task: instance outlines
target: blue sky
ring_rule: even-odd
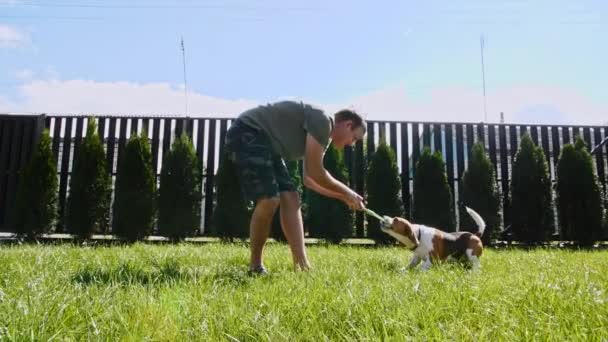
[[[600,1],[368,1],[357,3],[350,1],[190,1],[142,0],[138,1],[0,0],[0,112],[141,113],[184,113],[185,105],[180,37],[184,36],[187,62],[188,110],[191,115],[233,116],[250,106],[287,98],[307,101],[329,110],[351,106],[373,119],[452,121],[479,121],[484,120],[480,55],[480,34],[485,36],[485,63],[488,121],[497,121],[501,110],[508,121],[548,123],[576,123],[595,124],[608,122],[608,100],[606,93],[608,46],[604,41],[608,35],[608,3]]]

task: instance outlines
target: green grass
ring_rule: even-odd
[[[138,244],[127,247],[75,247],[70,245],[22,246],[0,247],[0,340],[145,340],[306,340],[310,341],[329,340],[570,340],[600,341],[608,339],[608,251],[592,252],[556,250],[487,250],[482,259],[483,271],[473,273],[455,265],[441,265],[427,272],[402,270],[410,256],[410,252],[401,248],[330,247],[312,246],[308,249],[314,268],[310,273],[294,273],[291,269],[289,250],[285,245],[273,244],[267,246],[266,263],[272,274],[266,277],[249,277],[246,273],[248,250],[247,245],[214,243],[202,245],[158,245]]]

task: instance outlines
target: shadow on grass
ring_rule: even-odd
[[[404,275],[422,271],[421,266],[422,266],[422,262],[412,269],[407,268],[410,262],[410,257],[402,259],[400,258],[387,258],[374,260],[373,262],[375,266],[374,269],[380,270],[390,274],[402,274]],[[454,259],[434,262],[431,268],[438,269],[442,271],[457,272],[468,272],[473,270],[471,265],[466,258]]]
[[[77,271],[72,278],[73,282],[80,283],[88,286],[93,285],[117,285],[126,286],[133,285],[156,286],[163,284],[174,284],[180,282],[194,282],[199,281],[212,284],[214,286],[237,287],[246,286],[258,277],[249,275],[244,267],[230,266],[219,267],[213,272],[200,272],[196,269],[182,268],[176,260],[168,260],[160,263],[146,264],[137,264],[129,262],[121,263],[120,265],[110,268],[97,265],[88,265]]]
[[[270,276],[260,276],[252,275],[248,274],[246,268],[238,266],[227,266],[222,269],[218,269],[217,272],[210,274],[207,278],[208,281],[212,283],[216,286],[237,287],[241,287],[249,285],[253,281],[257,279],[269,279]]]
[[[193,279],[193,274],[182,269],[176,261],[170,260],[158,264],[148,265],[139,265],[128,262],[123,263],[116,267],[108,269],[100,266],[86,266],[82,269],[76,272],[72,278],[74,282],[81,283],[86,285],[105,284],[134,285],[157,285],[165,283],[171,283],[179,281],[187,281]]]

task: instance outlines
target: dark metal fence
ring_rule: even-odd
[[[365,167],[382,138],[395,150],[402,181],[402,197],[408,217],[411,211],[414,167],[425,145],[433,151],[440,150],[446,163],[447,178],[452,189],[456,209],[462,192],[461,180],[468,163],[473,142],[482,141],[494,165],[504,210],[502,225],[507,226],[511,219],[507,200],[510,182],[511,164],[524,132],[529,132],[535,143],[542,147],[549,163],[551,178],[555,182],[556,163],[562,146],[573,141],[580,134],[591,149],[608,136],[608,126],[572,126],[408,122],[369,121],[367,139],[344,152],[351,187],[360,193],[365,193]],[[106,148],[109,171],[115,180],[118,161],[128,138],[131,134],[145,130],[151,141],[153,161],[158,182],[162,159],[176,135],[186,132],[193,141],[199,161],[204,168],[201,234],[208,230],[213,212],[213,196],[215,189],[215,178],[226,132],[231,123],[231,119],[221,118],[153,117],[121,117],[99,116],[98,129]],[[80,143],[85,133],[87,117],[78,116],[28,116],[0,115],[0,231],[12,231],[10,224],[10,212],[15,199],[17,179],[21,168],[29,157],[40,131],[48,127],[53,140],[53,151],[58,168],[60,221],[57,231],[63,231],[63,218],[74,151]],[[605,191],[607,184],[606,172],[608,157],[608,146],[603,146],[594,156],[598,176]],[[357,213],[354,237],[366,237],[365,223],[362,213]]]

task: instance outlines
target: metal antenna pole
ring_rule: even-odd
[[[184,81],[185,101],[185,113],[187,117],[188,115],[188,91],[186,73],[186,66],[185,49],[183,37],[182,35],[181,40],[181,46],[183,61],[183,69]]]
[[[483,87],[484,108],[484,122],[487,122],[487,111],[486,94],[485,75],[484,56],[483,52],[485,44],[485,40],[482,34],[480,38],[481,58],[482,73]]]

